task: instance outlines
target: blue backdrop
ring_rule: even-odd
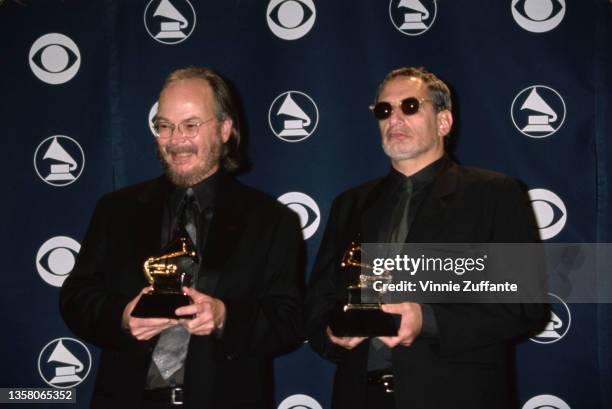
[[[278,198],[300,214],[308,247],[309,268],[316,253],[332,199],[344,189],[385,173],[389,165],[379,146],[378,127],[368,111],[378,83],[388,71],[401,66],[426,66],[452,86],[455,106],[454,153],[459,162],[504,172],[519,179],[529,190],[543,241],[584,243],[612,241],[610,179],[612,175],[611,110],[612,92],[612,6],[608,0],[485,0],[462,1],[426,0],[252,0],[51,1],[5,0],[0,3],[2,109],[0,115],[4,135],[2,222],[3,295],[0,299],[5,334],[0,340],[2,355],[0,387],[76,387],[79,408],[88,407],[98,353],[94,346],[81,343],[64,325],[58,312],[58,288],[71,270],[96,200],[104,193],[160,174],[149,123],[163,78],[175,68],[191,65],[211,66],[232,81],[242,97],[252,169],[240,178]],[[519,399],[524,408],[612,408],[612,313],[609,305],[557,303],[548,330],[519,345],[517,356]],[[276,360],[276,403],[284,409],[299,404],[312,408],[329,408],[333,367],[306,347]],[[611,285],[612,273],[601,272],[601,285]]]

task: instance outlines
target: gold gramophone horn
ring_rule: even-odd
[[[177,265],[168,261],[178,257],[185,256],[196,257],[196,251],[189,251],[187,248],[187,239],[183,237],[179,238],[180,245],[180,249],[176,251],[160,255],[160,256],[148,258],[144,263],[144,273],[150,285],[154,283],[153,274],[174,274],[177,270]]]

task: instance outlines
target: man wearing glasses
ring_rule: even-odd
[[[102,349],[91,407],[115,408],[124,407],[161,408],[179,406],[197,408],[270,407],[270,357],[299,345],[301,333],[300,263],[303,241],[297,216],[271,197],[238,183],[230,174],[240,167],[240,135],[236,106],[226,82],[211,69],[191,67],[173,72],[166,80],[159,98],[159,109],[154,121],[158,155],[166,172],[164,176],[105,195],[96,208],[74,269],[61,290],[60,305],[64,321],[78,335]],[[151,296],[143,271],[143,263],[174,241],[178,235],[195,250],[187,252],[192,261],[184,270],[193,279],[180,288],[190,302],[175,309],[171,317],[144,317],[136,313],[140,301]],[[168,264],[161,257],[152,268],[166,268]]]
[[[307,329],[310,345],[321,355],[337,364],[333,393],[333,408],[466,408],[509,408],[517,406],[513,390],[511,342],[536,328],[546,317],[545,308],[535,304],[421,304],[409,302],[382,305],[383,312],[397,314],[399,329],[396,336],[367,338],[334,335],[329,325],[338,301],[344,297],[346,286],[340,265],[346,250],[357,236],[361,242],[398,243],[495,243],[531,242],[535,239],[528,202],[517,183],[507,176],[479,169],[460,166],[445,155],[445,141],[453,123],[450,92],[446,84],[425,69],[408,67],[395,70],[388,74],[380,85],[371,111],[378,122],[383,150],[392,163],[388,176],[348,190],[334,201],[325,234],[314,266],[306,298]]]

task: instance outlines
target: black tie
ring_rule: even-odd
[[[411,178],[406,178],[401,184],[396,192],[396,196],[397,202],[393,210],[390,222],[390,231],[388,241],[390,243],[405,243],[409,230],[409,211],[413,188],[413,184]],[[391,358],[390,348],[383,348],[385,344],[377,338],[371,339],[370,347],[375,349],[370,353],[378,354],[378,360],[381,360],[390,362]],[[387,251],[395,253],[398,246],[394,246]]]
[[[188,234],[194,245],[196,248],[198,244],[197,235],[197,228],[198,222],[199,208],[198,203],[196,199],[195,194],[192,188],[188,188],[183,199],[184,205],[182,217],[182,224]]]
[[[167,380],[179,370],[183,367],[187,353],[190,335],[182,326],[178,325],[167,329],[162,332],[154,350],[152,358],[160,373],[163,379]],[[176,226],[179,232],[183,229],[187,232],[193,244],[197,247],[199,206],[194,192],[192,188],[188,188],[179,208]],[[182,383],[182,379],[173,379],[179,383]],[[193,271],[194,277],[198,271]],[[197,282],[195,276],[193,282]]]
[[[175,216],[172,225],[170,239],[173,240],[187,233],[193,244],[197,249],[198,239],[198,232],[200,208],[197,198],[193,189],[189,187],[185,192],[176,210]]]
[[[406,178],[402,183],[398,191],[398,201],[393,211],[391,219],[391,226],[389,238],[389,243],[405,243],[409,230],[409,211],[413,188],[413,184],[411,178]]]

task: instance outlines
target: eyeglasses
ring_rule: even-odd
[[[431,100],[423,98],[409,97],[401,101],[400,106],[403,113],[408,116],[416,114],[419,110],[420,107],[423,102],[432,102]],[[369,108],[372,112],[375,118],[381,121],[386,119],[390,117],[392,112],[393,112],[393,108],[389,102],[383,102],[379,102],[374,105],[370,105]]]
[[[192,139],[196,137],[199,131],[199,128],[206,123],[216,118],[214,116],[204,121],[190,120],[184,121],[178,124],[178,126],[170,122],[163,121],[161,120],[157,121],[153,124],[153,128],[155,135],[158,139],[166,139],[170,138],[177,127],[182,136],[187,139]]]

